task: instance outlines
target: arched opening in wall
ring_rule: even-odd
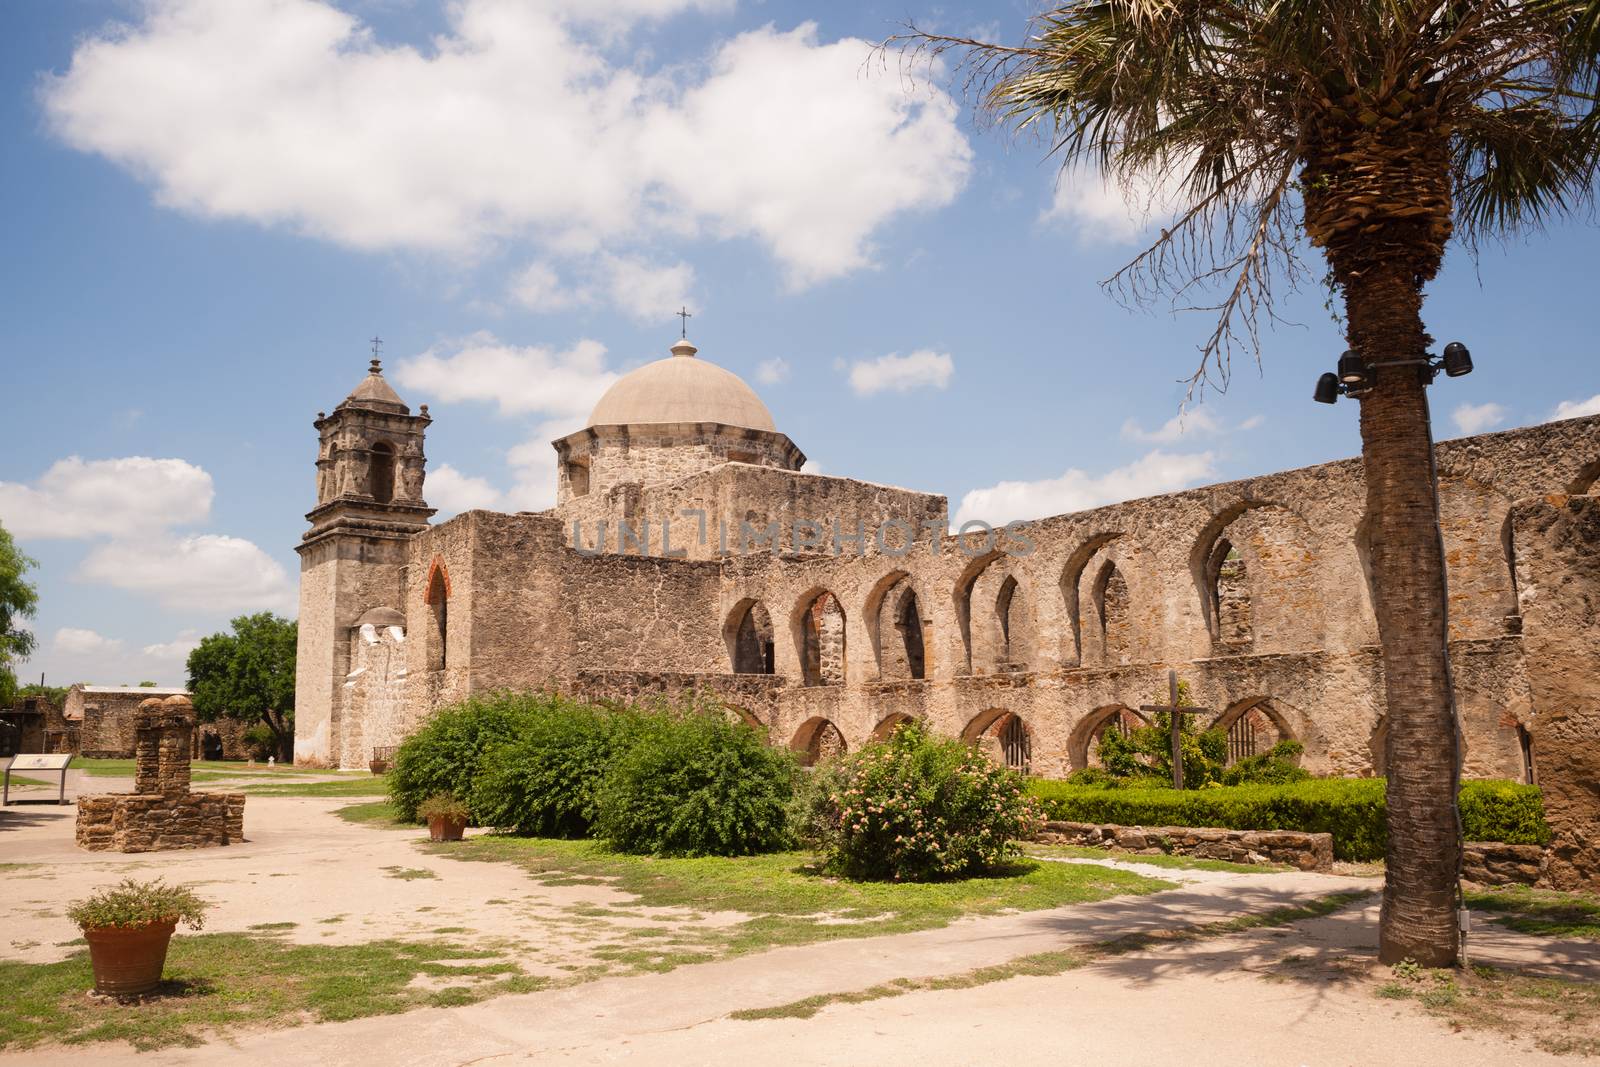
[[[1005,709],[994,708],[986,710],[973,718],[962,732],[962,739],[976,746],[992,759],[1012,769],[1025,773],[1030,772],[1032,753],[1032,731],[1021,718]]]
[[[222,739],[215,731],[204,731],[200,737],[200,757],[205,760],[217,761],[224,759],[224,744]]]
[[[1376,725],[1369,738],[1369,748],[1372,771],[1375,777],[1387,777],[1389,746],[1389,726],[1386,714],[1379,717]]]
[[[822,761],[845,753],[847,749],[842,733],[834,723],[824,717],[813,717],[801,725],[791,741],[790,747],[798,756],[802,766],[811,767]]]
[[[1059,585],[1066,616],[1071,628],[1071,646],[1063,649],[1063,661],[1066,666],[1079,666],[1085,663],[1085,627],[1083,606],[1085,599],[1080,589],[1085,573],[1093,559],[1110,543],[1120,537],[1121,533],[1106,533],[1090,538],[1075,550],[1064,565]],[[1092,591],[1087,600],[1093,601]]]
[[[430,610],[431,624],[427,649],[427,661],[430,670],[443,670],[447,665],[449,581],[447,571],[441,560],[435,559],[431,566],[425,601]]]
[[[1520,633],[1522,621],[1520,610],[1520,594],[1516,572],[1517,567],[1512,516],[1508,511],[1502,526],[1501,537],[1502,550],[1508,571],[1511,589],[1510,611],[1505,617],[1505,626],[1508,633]]]
[[[1129,599],[1127,585],[1115,562],[1108,559],[1100,569],[1092,588],[1093,607],[1104,663],[1117,665],[1128,661],[1130,650],[1130,640],[1128,616]]]
[[[873,741],[886,741],[903,725],[913,722],[914,717],[906,713],[893,713],[881,720],[873,730],[871,737]]]
[[[958,579],[951,594],[959,630],[963,642],[965,662],[963,672],[969,675],[973,673],[975,661],[982,660],[974,651],[972,596],[974,587],[987,568],[1002,555],[998,550],[977,557],[969,562]]]
[[[371,449],[368,474],[368,493],[376,503],[386,504],[392,502],[394,496],[395,476],[395,455],[393,446],[386,442],[381,441],[374,444]]]
[[[1279,503],[1244,499],[1217,513],[1200,533],[1191,552],[1190,563],[1214,654],[1269,653],[1323,647],[1326,625],[1319,608],[1325,597],[1319,585],[1321,552],[1311,527],[1299,513]]]
[[[1072,771],[1103,766],[1099,752],[1101,741],[1107,733],[1125,733],[1137,727],[1149,725],[1149,721],[1140,713],[1125,705],[1115,704],[1097,708],[1079,721],[1069,735],[1067,744],[1069,765]]]
[[[843,685],[846,679],[846,621],[844,611],[837,597],[829,591],[822,590],[804,597],[796,622],[799,657],[802,669],[802,684],[806,686]]]
[[[1001,656],[997,668],[1003,671],[1018,671],[1026,669],[1020,647],[1012,642],[1014,635],[1020,637],[1013,628],[1013,610],[1014,604],[1018,609],[1017,615],[1021,615],[1021,607],[1018,603],[1018,583],[1015,575],[1008,575],[1001,586],[995,602],[995,614],[1001,637]]]
[[[877,667],[877,678],[884,681],[926,678],[926,655],[921,602],[906,571],[894,571],[878,581],[866,598],[864,618]]]
[[[724,632],[733,672],[737,674],[772,675],[775,671],[775,638],[769,612],[759,600],[747,598],[738,602],[730,614]]]
[[[1535,758],[1533,738],[1530,731],[1519,721],[1515,726],[1522,762],[1524,783],[1531,785],[1538,785],[1538,780]]]
[[[1225,535],[1217,540],[1206,565],[1207,589],[1211,603],[1210,617],[1215,620],[1215,640],[1222,650],[1232,652],[1247,651],[1253,643],[1253,634],[1247,566],[1239,551]]]
[[[1226,765],[1231,766],[1242,759],[1265,754],[1280,741],[1295,739],[1293,732],[1281,710],[1274,705],[1270,697],[1258,696],[1235,702],[1213,721],[1210,728],[1226,730],[1228,739]]]

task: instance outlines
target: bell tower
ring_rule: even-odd
[[[383,377],[375,343],[368,375],[330,414],[319,413],[313,424],[319,434],[315,505],[306,517],[311,525],[297,548],[301,561],[296,692],[295,762],[313,765],[336,764],[343,727],[340,705],[349,666],[349,632],[364,614],[378,607],[403,611],[410,538],[427,527],[434,511],[423,499],[425,468],[424,437],[431,420],[424,404],[415,415]]]

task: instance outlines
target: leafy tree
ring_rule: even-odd
[[[50,686],[33,683],[21,687],[16,694],[21,697],[39,697],[46,700],[55,707],[60,708],[64,705],[70,687]]]
[[[140,681],[137,685],[137,687],[144,688],[154,688],[158,687],[158,683],[154,681]]]
[[[233,618],[231,633],[217,633],[203,639],[187,658],[188,684],[198,720],[208,722],[224,716],[266,726],[271,732],[280,760],[292,760],[297,624],[267,612]]]
[[[33,617],[37,607],[38,599],[36,587],[23,578],[27,571],[37,566],[35,561],[20,551],[9,533],[0,526],[0,704],[9,704],[15,699],[17,688],[15,664],[29,656],[35,648],[35,635],[21,624],[20,620]]]
[[[1217,285],[1219,319],[1202,349],[1191,391],[1211,380],[1224,387],[1234,347],[1256,348],[1258,314],[1272,315],[1273,284],[1302,278],[1304,240],[1321,253],[1334,299],[1342,299],[1347,340],[1373,379],[1359,402],[1374,599],[1386,671],[1390,753],[1387,798],[1389,825],[1379,958],[1440,967],[1458,962],[1459,749],[1448,659],[1443,554],[1433,481],[1422,295],[1453,236],[1469,245],[1574,213],[1591,204],[1600,149],[1600,1],[1461,2],[1454,0],[1223,0],[1211,4],[1157,0],[1073,0],[1038,17],[1023,47],[917,32],[900,39],[912,49],[959,56],[985,109],[1008,124],[1048,135],[1064,166],[1088,164],[1131,190],[1171,187],[1180,201],[1171,226],[1114,279],[1134,301],[1162,294],[1186,302],[1195,286]]]

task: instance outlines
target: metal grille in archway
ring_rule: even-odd
[[[1031,767],[1031,738],[1026,726],[1018,716],[1013,714],[1007,716],[999,735],[999,739],[1005,764],[1009,767],[1026,773]]]
[[[1253,756],[1256,752],[1256,730],[1250,713],[1246,712],[1238,717],[1228,729],[1228,764],[1231,765],[1246,757]]]

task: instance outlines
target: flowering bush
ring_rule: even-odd
[[[796,815],[797,830],[823,852],[828,869],[855,880],[925,881],[954,878],[995,870],[1021,854],[1014,841],[1035,831],[1043,820],[1038,803],[1025,794],[1023,776],[991,761],[978,750],[958,740],[931,737],[922,724],[914,722],[901,727],[889,740],[868,745],[817,770]]]

